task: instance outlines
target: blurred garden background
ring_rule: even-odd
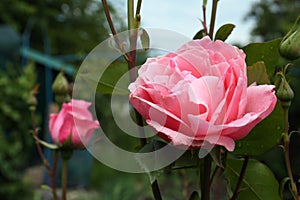
[[[49,183],[49,178],[43,167],[37,152],[34,139],[30,136],[31,124],[31,117],[27,102],[30,95],[30,91],[36,83],[40,84],[38,99],[38,124],[40,128],[40,138],[50,141],[48,130],[48,117],[54,97],[51,89],[52,81],[63,67],[70,82],[74,81],[77,70],[87,54],[97,45],[109,37],[110,32],[104,13],[101,2],[96,0],[2,0],[0,4],[0,135],[0,199],[5,200],[49,199],[49,192],[45,186]],[[74,155],[69,168],[69,199],[100,199],[127,200],[138,199],[143,200],[152,199],[151,189],[149,179],[146,174],[129,174],[110,169],[95,159],[85,151],[78,151]],[[300,13],[300,2],[287,0],[266,0],[255,2],[245,15],[243,21],[251,20],[255,21],[251,36],[251,41],[264,41],[283,37],[289,30]],[[101,126],[110,139],[119,146],[132,151],[137,148],[137,140],[121,132],[113,120],[110,107],[101,105],[110,105],[110,95],[98,93],[96,97],[98,115]],[[165,199],[183,199],[195,189],[198,180],[186,182],[197,173],[191,169],[185,170],[179,169],[176,171],[159,177],[160,186]],[[289,79],[295,95],[290,112],[290,122],[291,130],[299,130],[300,126],[300,62],[296,62],[289,70]],[[279,181],[286,175],[282,152],[278,146],[267,152],[259,158],[270,167]],[[291,155],[294,176],[300,179],[300,156],[299,152],[300,140],[300,134],[294,134],[292,138]],[[110,2],[114,21],[118,31],[126,30],[126,12],[120,9],[120,2],[124,4],[122,0]],[[44,150],[47,158],[51,160],[51,151]],[[121,58],[113,64],[126,64]],[[139,61],[144,61],[147,55],[140,55]],[[276,67],[282,67],[280,61]],[[233,4],[232,9],[238,9]],[[221,5],[218,11],[222,12]],[[57,179],[59,186],[61,180]],[[173,4],[177,2],[169,1]]]

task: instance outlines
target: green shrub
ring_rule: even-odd
[[[4,69],[0,70],[0,129],[0,195],[1,199],[6,200],[31,199],[31,193],[28,182],[23,180],[23,173],[24,169],[27,164],[29,155],[32,153],[34,146],[33,140],[29,133],[31,126],[31,119],[27,104],[27,101],[30,89],[32,88],[35,81],[34,65],[30,65],[24,68],[9,65]]]

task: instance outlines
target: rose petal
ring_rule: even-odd
[[[247,104],[245,112],[247,113],[251,113],[251,112],[259,114],[259,118],[263,119],[271,113],[276,105],[277,99],[275,95],[274,88],[276,86],[270,85],[265,85],[253,86],[254,85],[247,87]]]

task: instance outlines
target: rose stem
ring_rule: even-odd
[[[128,28],[130,35],[130,50],[128,64],[129,71],[130,76],[130,80],[131,82],[135,81],[135,80],[137,76],[135,68],[136,66],[136,50],[138,31],[137,27],[134,25],[139,24],[140,18],[141,17],[136,17],[134,20],[134,0],[128,0]],[[135,115],[138,126],[138,130],[140,135],[140,140],[141,146],[147,145],[147,141],[145,137],[144,129],[142,128],[143,124],[142,116],[138,113],[136,109],[134,109],[135,111]],[[136,11],[136,16],[139,16],[141,7],[141,0],[137,3],[139,4]]]
[[[180,171],[182,179],[183,179],[183,183],[184,191],[183,195],[184,195],[186,200],[189,200],[188,191],[189,190],[188,187],[189,184],[188,183],[186,172],[186,171],[185,169],[181,169]]]
[[[222,168],[217,165],[214,170],[211,176],[210,183],[209,182],[209,186],[210,188],[213,182],[213,180],[216,175],[219,171],[220,170],[222,170]]]
[[[202,24],[204,29],[205,34],[208,35],[207,25],[206,12],[206,5],[207,1],[203,1],[202,9],[203,15],[203,20]]]
[[[114,37],[115,42],[117,43],[123,55],[123,56],[127,62],[129,60],[129,56],[128,55],[124,49],[124,48],[118,36],[112,20],[109,9],[108,5],[106,0],[102,0],[102,3],[107,20],[112,33]]]
[[[290,138],[288,134],[289,128],[289,127],[288,108],[284,108],[284,138],[284,149],[285,161],[287,170],[291,185],[291,189],[292,189],[293,196],[295,200],[299,200],[299,196],[297,190],[298,192],[296,184],[294,182],[293,177],[290,160],[289,150]]]
[[[102,2],[109,25],[116,42],[118,43],[120,48],[124,55],[125,59],[128,63],[130,75],[130,81],[133,82],[136,78],[136,73],[134,69],[136,64],[136,50],[137,34],[137,30],[132,30],[132,33],[130,30],[130,49],[131,51],[129,55],[126,53],[117,35],[113,22],[111,18],[109,9],[106,0],[102,0]],[[141,5],[142,1],[140,0],[138,2],[138,4],[136,12],[136,16],[139,16],[139,17],[136,17],[136,23],[133,22],[134,18],[133,17],[133,2],[132,0],[128,0],[128,26],[129,30],[132,28],[137,28],[139,27],[134,27],[140,19],[139,13],[140,13]],[[146,140],[143,128],[142,129],[143,123],[142,117],[134,108],[137,122],[139,126],[140,140],[141,146],[145,146],[147,144],[147,140]],[[151,184],[152,190],[152,191],[156,200],[158,200],[162,199],[158,185],[157,180],[156,180]]]
[[[210,155],[206,155],[208,156],[204,157],[204,161],[203,166],[201,163],[200,166],[200,177],[201,195],[201,200],[210,200],[210,181],[211,167],[212,161]]]
[[[200,175],[201,191],[201,199],[204,200],[209,200],[210,198],[210,178],[212,161],[210,155],[207,155],[204,159],[204,166],[199,168],[201,173]],[[218,0],[213,0],[213,3],[211,17],[210,25],[209,36],[212,40],[213,36],[213,35],[216,17],[217,7]],[[206,1],[204,1],[203,3],[203,7],[204,23],[206,27]]]
[[[215,22],[216,18],[217,6],[219,0],[213,0],[213,3],[211,17],[210,25],[209,36],[212,40],[213,38],[213,37]]]
[[[46,169],[46,170],[50,176],[51,182],[51,187],[53,198],[53,200],[57,200],[56,188],[55,181],[55,173],[53,169],[52,171],[49,163],[45,157],[43,151],[43,150],[39,142],[39,141],[36,140],[36,144],[38,152],[39,155]],[[32,119],[32,123],[33,133],[35,138],[38,138],[37,128],[36,126],[35,115],[35,111],[32,111],[31,114]],[[56,163],[54,163],[54,167],[56,167]]]
[[[67,198],[67,181],[68,165],[68,160],[64,159],[63,158],[62,169],[62,200],[66,200]]]
[[[156,180],[151,184],[152,188],[152,192],[154,196],[155,200],[162,200],[161,194],[160,191],[157,180]]]
[[[245,175],[249,160],[249,156],[245,156],[245,159],[243,163],[241,171],[239,177],[238,181],[236,185],[235,191],[234,191],[233,195],[230,200],[236,200],[240,191],[240,188],[243,182],[243,179]]]
[[[130,72],[130,81],[132,82],[136,79],[137,75],[135,70],[136,64],[136,47],[138,32],[138,24],[140,24],[140,13],[141,5],[142,1],[140,0],[138,2],[135,20],[134,17],[134,0],[128,0],[128,29],[130,33],[130,51],[128,63],[129,68]],[[147,141],[145,137],[145,133],[144,133],[142,116],[138,113],[136,109],[134,109],[139,132],[140,136],[140,142],[142,147],[146,145]],[[155,180],[151,185],[153,195],[155,199],[156,200],[162,200],[161,194],[160,191],[157,180]]]
[[[141,6],[142,4],[142,0],[138,0],[137,4],[136,13],[136,19],[137,17],[138,16],[140,15]],[[136,28],[137,28],[137,27],[136,26]]]
[[[137,75],[135,70],[136,64],[136,47],[138,32],[138,24],[140,24],[140,13],[141,5],[142,1],[140,0],[138,2],[135,20],[133,16],[134,10],[134,0],[128,0],[128,29],[130,32],[130,56],[128,62],[128,64],[130,72],[130,81],[132,82],[136,79]],[[136,109],[134,109],[139,132],[140,136],[140,142],[142,147],[146,145],[147,141],[145,137],[145,133],[144,133],[142,116],[138,113]],[[156,200],[162,200],[161,194],[160,191],[157,180],[155,180],[151,185],[153,195],[155,199]]]

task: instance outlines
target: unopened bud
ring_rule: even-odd
[[[34,94],[30,94],[30,95],[27,101],[29,108],[29,109],[31,112],[35,112],[37,104],[37,100],[35,95]]]
[[[56,94],[60,95],[64,95],[68,94],[68,82],[65,76],[64,75],[63,71],[61,71],[56,77],[53,83],[52,88],[53,92]]]
[[[28,107],[29,105],[29,109],[31,112],[35,112],[36,108],[36,107],[38,103],[36,96],[38,93],[39,88],[39,84],[36,84],[32,90],[30,91],[27,101]]]
[[[64,75],[63,71],[61,71],[56,77],[52,86],[52,89],[55,95],[55,101],[60,104],[64,103],[62,102],[66,102],[70,101],[69,90],[69,84],[67,79]]]
[[[279,51],[282,57],[292,60],[295,60],[299,58],[300,56],[300,27],[297,28],[297,24],[299,20],[299,18],[298,18],[293,27],[282,40],[279,49]]]
[[[286,79],[283,73],[281,73],[281,81],[277,90],[276,95],[277,97],[280,101],[283,108],[286,109],[290,107],[292,99],[294,98],[294,93]]]

